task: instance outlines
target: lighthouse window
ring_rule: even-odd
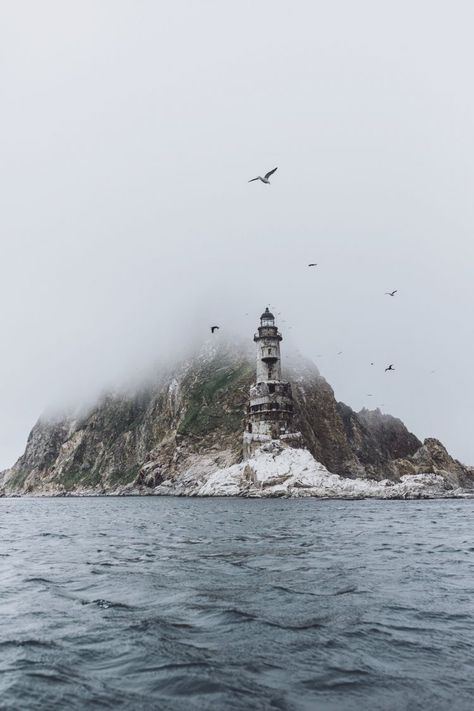
[[[266,349],[268,350],[268,355],[271,355],[271,348]]]
[[[275,385],[273,384],[269,384],[268,387],[270,393],[274,393],[275,391]]]

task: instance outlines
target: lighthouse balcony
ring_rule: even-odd
[[[250,413],[248,420],[252,422],[259,421],[265,421],[292,420],[293,412],[289,410],[278,410],[276,411],[264,411],[256,413],[254,412]]]
[[[272,355],[263,355],[261,359],[264,363],[273,364],[274,364],[279,360],[278,356]]]
[[[270,413],[293,413],[293,403],[289,402],[265,402],[263,403],[252,403],[248,408],[248,413],[251,415],[267,415]]]
[[[277,339],[280,341],[282,340],[282,336],[276,327],[260,327],[258,333],[254,333],[254,340],[255,342],[265,338],[272,338]]]

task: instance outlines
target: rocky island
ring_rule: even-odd
[[[72,411],[65,414],[41,417],[30,433],[24,453],[12,468],[0,473],[0,495],[90,495],[287,496],[413,498],[474,495],[474,470],[453,459],[437,439],[420,440],[398,419],[375,410],[356,411],[336,400],[332,389],[313,363],[299,357],[282,366],[279,347],[282,337],[268,308],[261,316],[260,325],[254,339],[257,345],[257,365],[247,344],[231,345],[215,337],[194,356],[172,368],[164,369],[149,382],[132,392],[106,394],[88,411]]]

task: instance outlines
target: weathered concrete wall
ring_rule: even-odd
[[[254,340],[257,342],[257,366],[256,383],[271,381],[281,381],[281,360],[279,339],[282,337],[278,335],[261,337],[256,335]]]
[[[250,388],[250,399],[247,411],[247,418],[244,435],[243,451],[245,459],[252,456],[255,450],[262,442],[280,439],[285,435],[289,436],[289,444],[294,433],[292,425],[293,421],[293,401],[290,383],[281,380],[281,368],[280,345],[282,338],[272,319],[266,320],[262,318],[260,327],[254,337],[256,344],[257,357],[256,384]],[[296,436],[294,441],[299,441],[300,437]]]

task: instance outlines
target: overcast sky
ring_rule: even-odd
[[[356,408],[377,406],[401,418],[420,437],[437,436],[456,457],[474,465],[473,291],[474,239],[474,94],[472,88],[474,6],[470,0],[348,1],[100,0],[12,1],[0,4],[0,155],[0,469],[11,465],[21,453],[31,426],[46,407],[90,396],[109,383],[136,373],[198,332],[207,339],[210,322],[252,338],[259,314],[268,303],[280,314],[283,337],[315,360],[341,400]],[[271,186],[246,181],[277,166]],[[395,363],[396,373],[384,373],[387,363]],[[383,293],[398,288],[394,299]]]

